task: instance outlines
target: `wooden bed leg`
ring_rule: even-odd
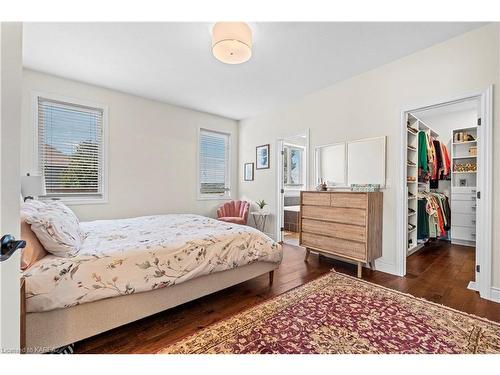
[[[308,258],[310,254],[310,249],[308,248],[306,248],[306,252],[304,260],[306,263],[308,260]]]
[[[362,266],[361,262],[358,262],[357,267],[357,276],[358,278],[362,278]]]
[[[269,284],[272,285],[273,285],[274,275],[274,271],[275,270],[269,272]]]

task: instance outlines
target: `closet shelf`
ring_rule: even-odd
[[[476,171],[454,171],[451,173],[458,174],[473,174],[478,172]]]
[[[462,159],[477,158],[477,155],[473,155],[469,156],[455,156],[452,158],[453,160],[458,159]]]
[[[456,142],[451,143],[454,145],[469,144],[473,143],[477,143],[477,140],[472,140],[474,141],[470,141]]]
[[[416,212],[412,212],[414,213],[408,213],[408,217],[411,217],[416,215]]]

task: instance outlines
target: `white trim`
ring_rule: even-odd
[[[283,178],[283,159],[281,153],[283,149],[284,143],[283,139],[277,139],[276,144],[276,158],[275,158],[277,182],[276,188],[277,198],[276,211],[275,215],[276,219],[275,241],[279,242],[283,241],[283,238],[281,228],[283,225],[283,217],[282,213],[284,209],[284,195],[281,191],[281,189],[284,189]]]
[[[478,204],[478,213],[477,226],[479,233],[476,244],[476,254],[477,264],[481,264],[481,272],[476,275],[476,284],[482,298],[491,299],[492,294],[491,281],[492,253],[492,160],[493,94],[493,86],[491,85],[483,90],[473,92],[457,97],[434,101],[426,105],[409,106],[401,111],[400,126],[400,159],[399,182],[397,192],[397,197],[399,204],[397,204],[396,229],[396,274],[403,277],[406,273],[406,252],[407,246],[405,236],[406,230],[405,219],[407,207],[406,177],[405,179],[406,167],[406,116],[407,112],[415,112],[447,105],[457,102],[474,99],[480,100],[482,125],[477,130],[481,132],[479,142],[482,142],[479,152],[482,156],[478,156],[480,161],[479,168],[482,172],[478,174],[477,188],[481,193],[480,205]]]
[[[489,300],[499,303],[500,303],[500,288],[495,287],[491,287],[490,292],[490,296]]]
[[[231,174],[231,167],[232,163],[231,150],[232,134],[230,133],[212,129],[205,127],[197,127],[197,150],[196,179],[196,196],[198,201],[216,200],[217,201],[227,201],[232,199]],[[201,138],[200,137],[201,131],[205,131],[223,135],[228,137],[227,146],[227,151],[228,161],[226,165],[226,169],[225,173],[226,177],[225,186],[226,184],[229,190],[222,196],[215,196],[205,195],[200,192],[200,142]]]
[[[101,150],[102,188],[102,197],[98,198],[90,197],[91,198],[63,197],[55,197],[53,198],[61,201],[69,205],[104,204],[108,203],[109,163],[108,153],[109,145],[109,110],[107,105],[102,104],[76,98],[38,91],[32,90],[31,94],[33,119],[34,123],[33,128],[34,137],[33,148],[34,155],[32,169],[40,173],[42,172],[40,169],[38,147],[38,98],[40,97],[65,103],[73,104],[87,107],[101,109],[103,114],[102,123],[102,146]]]
[[[276,157],[276,177],[277,175],[276,185],[277,201],[275,213],[276,221],[275,219],[276,241],[283,241],[281,230],[282,225],[283,227],[283,212],[284,214],[283,202],[284,194],[281,194],[281,189],[284,188],[283,183],[283,161],[281,157],[281,152],[286,139],[292,138],[300,136],[305,136],[306,140],[304,147],[305,147],[304,155],[306,159],[306,163],[303,163],[306,169],[304,185],[304,190],[308,190],[310,185],[310,129],[308,128],[289,135],[276,138],[276,149],[275,153]]]
[[[481,297],[487,299],[491,299],[492,267],[492,205],[493,201],[492,197],[493,191],[493,146],[492,142],[493,138],[492,130],[493,126],[493,87],[491,86],[481,93],[481,126],[478,127],[478,158],[477,191],[481,191],[481,198],[477,200],[476,221],[476,261],[481,267],[481,272],[476,274],[476,280]]]
[[[478,291],[478,287],[475,281],[470,281],[468,284],[467,289],[475,291]]]
[[[375,261],[375,270],[390,274],[396,274],[397,270],[396,264],[392,263],[386,262],[380,259],[376,260]]]

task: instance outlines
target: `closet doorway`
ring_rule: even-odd
[[[403,195],[400,203],[404,226],[399,237],[404,240],[403,252],[399,254],[402,275],[414,272],[429,273],[429,283],[439,284],[436,290],[438,302],[447,293],[454,293],[453,288],[468,288],[480,292],[481,297],[491,299],[491,160],[492,156],[491,139],[491,89],[479,94],[403,112],[402,147],[403,171]]]
[[[278,199],[277,228],[278,238],[281,242],[296,246],[299,246],[299,229],[300,207],[300,192],[307,189],[308,183],[308,161],[309,139],[309,130],[293,135],[278,139],[278,171]]]

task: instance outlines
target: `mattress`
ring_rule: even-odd
[[[26,283],[27,312],[38,312],[73,306],[102,299],[154,290],[183,282],[197,277],[230,269],[257,262],[281,263],[282,257],[282,249],[280,245],[261,232],[251,227],[223,222],[197,215],[181,214],[150,216],[117,220],[103,220],[80,223],[86,237],[80,250],[76,256],[71,258],[64,258],[48,255],[24,272]]]

